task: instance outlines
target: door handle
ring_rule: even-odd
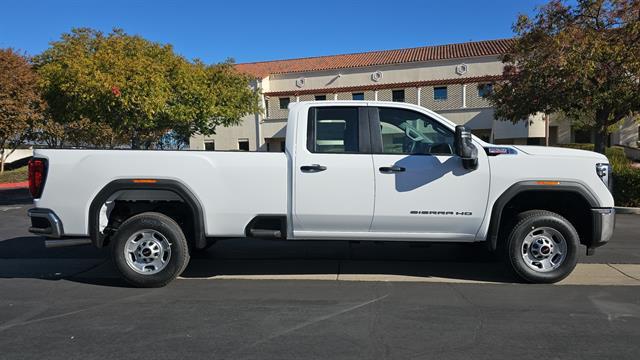
[[[404,172],[407,170],[403,167],[397,166],[398,165],[394,165],[390,167],[380,167],[379,170],[382,173],[391,173]]]
[[[310,165],[305,165],[300,167],[301,172],[305,172],[314,173],[323,171],[327,169],[327,168],[328,167],[317,164],[314,164]]]

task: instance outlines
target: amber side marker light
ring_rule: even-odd
[[[131,181],[134,183],[157,183],[157,180],[153,179],[135,179]]]
[[[561,183],[558,181],[536,181],[536,184],[541,185],[558,185]]]

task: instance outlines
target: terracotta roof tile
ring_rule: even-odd
[[[473,57],[505,54],[513,44],[513,39],[491,40],[442,45],[358,53],[271,61],[237,64],[236,68],[240,71],[262,78],[272,74],[314,71],[372,66],[394,64]]]

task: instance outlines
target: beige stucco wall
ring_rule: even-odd
[[[466,109],[446,110],[436,111],[440,114],[458,125],[464,125],[472,129],[491,129],[494,121],[493,114],[493,108],[487,109]]]
[[[628,118],[620,122],[617,130],[613,133],[612,138],[614,143],[626,146],[634,147],[638,147],[639,136],[640,128],[640,123],[632,118]]]
[[[425,107],[431,110],[437,111],[441,110],[460,109],[463,107],[462,96],[462,84],[452,84],[447,86],[447,100],[434,100],[434,86],[421,87],[421,106]]]
[[[256,115],[248,115],[242,118],[242,121],[240,125],[227,127],[218,127],[216,130],[216,134],[211,136],[195,135],[190,138],[190,150],[205,150],[204,139],[213,139],[215,143],[215,150],[238,150],[238,139],[248,139],[250,151],[255,151],[257,150],[255,121]]]
[[[492,107],[488,100],[484,98],[479,96],[478,87],[483,84],[475,83],[470,83],[465,85],[466,89],[465,104],[467,108],[479,108]]]
[[[352,92],[340,92],[338,93],[337,94],[337,100],[352,100]],[[364,93],[364,99],[369,101],[373,101],[375,98],[375,92],[373,91],[356,91]]]
[[[417,88],[414,87],[410,88],[386,89],[378,90],[378,96],[377,101],[392,101],[393,99],[392,95],[394,90],[404,90],[405,102],[407,103],[418,104]]]
[[[300,73],[276,74],[269,76],[269,92],[311,89],[318,89],[394,83],[472,77],[490,75],[498,75],[502,73],[503,66],[497,57],[482,57],[439,61],[421,62],[349,69],[341,69]],[[456,73],[456,65],[467,64],[467,73],[460,75]],[[381,71],[384,76],[377,82],[372,80],[371,73]],[[305,78],[305,85],[301,88],[297,87],[295,83],[298,78]]]

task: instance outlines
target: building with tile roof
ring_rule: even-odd
[[[283,151],[288,103],[296,101],[323,100],[373,100],[410,102],[436,111],[455,123],[466,125],[473,133],[487,141],[505,144],[526,144],[545,145],[547,136],[550,144],[577,142],[589,142],[591,134],[573,130],[569,124],[552,117],[547,127],[542,113],[516,123],[494,119],[494,110],[484,96],[494,82],[501,79],[503,68],[500,56],[508,51],[513,42],[512,38],[463,43],[325,56],[236,64],[236,70],[249,74],[255,78],[253,86],[261,89],[264,113],[247,115],[239,126],[219,128],[216,135],[209,137],[198,135],[191,138],[190,145],[191,149],[269,151]],[[626,124],[612,136],[613,143],[636,143],[638,139],[638,128],[632,124]]]

